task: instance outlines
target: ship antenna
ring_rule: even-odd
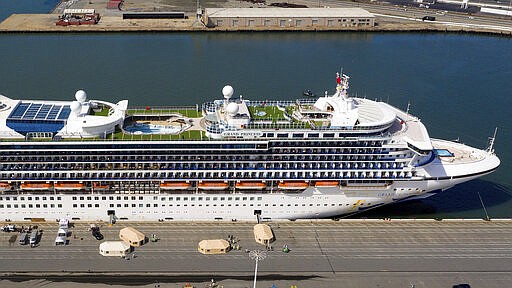
[[[410,106],[410,102],[408,102],[406,110],[406,115],[409,115]]]
[[[497,127],[495,127],[495,130],[492,138],[491,136],[489,139],[489,145],[487,149],[486,150],[487,152],[492,154],[493,152],[494,154],[494,148],[493,148],[497,132]]]

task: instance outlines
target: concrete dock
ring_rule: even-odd
[[[259,264],[259,276],[263,287],[269,287],[274,283],[279,287],[341,287],[336,284],[343,280],[343,287],[412,287],[450,287],[457,284],[468,283],[473,287],[503,287],[512,282],[512,220],[492,221],[470,220],[459,221],[409,220],[356,220],[328,221],[311,221],[281,222],[268,223],[272,228],[276,237],[272,251],[267,251],[267,257]],[[119,240],[118,233],[121,228],[131,226],[148,235],[155,234],[161,239],[155,243],[151,242],[135,249],[135,257],[131,256],[130,260],[114,257],[103,257],[98,252],[99,242],[87,230],[89,223],[78,223],[71,230],[70,243],[66,246],[55,246],[53,242],[57,232],[57,223],[36,224],[44,231],[38,247],[32,248],[18,244],[19,233],[0,233],[0,265],[5,281],[41,278],[85,282],[112,283],[127,284],[120,275],[134,277],[139,284],[155,283],[154,279],[172,286],[192,282],[201,287],[212,278],[226,287],[250,287],[254,268],[254,261],[250,260],[246,250],[266,249],[255,242],[252,228],[255,223],[228,222],[196,223],[162,222],[157,223],[118,223],[112,227],[99,223],[106,240]],[[197,251],[198,242],[204,239],[226,238],[229,234],[234,236],[241,248],[222,255],[203,255]],[[290,249],[290,253],[284,253],[280,250],[286,244]],[[91,273],[95,275],[94,280],[90,278]],[[16,223],[26,226],[30,223]]]
[[[107,0],[86,1],[80,0],[62,2],[51,14],[13,14],[0,24],[0,33],[41,32],[137,32],[160,31],[202,32],[207,31],[213,32],[224,31],[368,31],[372,32],[383,31],[441,31],[489,33],[512,36],[512,22],[508,19],[496,17],[475,15],[469,16],[463,13],[446,13],[410,7],[406,9],[379,3],[373,3],[345,1],[328,1],[322,4],[331,7],[352,8],[357,7],[362,8],[374,14],[377,25],[373,27],[360,26],[356,27],[331,28],[318,26],[286,27],[226,27],[208,28],[195,18],[196,8],[196,1],[172,1],[171,5],[164,1],[148,0],[141,0],[125,1],[121,10],[106,9]],[[101,19],[97,25],[56,26],[55,23],[64,8],[89,9],[94,9],[101,15]],[[123,19],[122,12],[165,12],[168,11],[183,11],[189,19]],[[219,0],[206,3],[207,7],[221,7],[225,8],[244,7],[265,7],[248,2],[231,0]],[[309,7],[317,7],[320,2],[309,0],[298,0],[294,2]],[[437,21],[421,21],[422,16],[434,14]]]

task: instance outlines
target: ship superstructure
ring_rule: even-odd
[[[77,91],[76,101],[26,101],[0,97],[0,217],[16,220],[39,218],[51,219],[70,218],[85,220],[107,219],[150,220],[180,219],[185,220],[279,219],[319,218],[354,213],[397,201],[418,197],[427,197],[438,191],[492,172],[501,164],[492,149],[481,150],[458,143],[430,138],[426,129],[419,119],[386,103],[348,96],[349,76],[337,73],[336,93],[317,98],[292,101],[252,101],[233,96],[234,90],[230,85],[223,88],[223,99],[197,106],[129,108],[126,100],[115,103],[88,99],[84,91]]]

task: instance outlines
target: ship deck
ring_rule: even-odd
[[[129,107],[126,113],[124,128],[100,137],[62,138],[57,140],[74,142],[87,141],[102,141],[106,140],[115,141],[177,141],[181,140],[188,141],[206,141],[211,139],[206,136],[206,132],[203,114],[198,105],[193,106],[163,106]],[[311,132],[328,131],[336,132],[338,130],[328,128],[328,119],[311,119],[307,121],[300,121],[291,115],[299,111],[312,111],[311,99],[304,99],[296,101],[251,101],[248,106],[251,116],[251,123],[242,129],[247,130],[258,130],[291,131]],[[35,138],[25,137],[19,135],[0,135],[0,141],[55,141],[52,137],[47,135]],[[89,111],[89,115],[96,116],[109,116],[109,107],[103,107],[103,109]],[[129,131],[126,127],[136,124],[147,126],[140,131]],[[301,105],[296,105],[299,101]]]

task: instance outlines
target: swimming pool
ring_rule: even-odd
[[[177,134],[181,132],[181,128],[180,127],[172,126],[168,126],[158,125],[143,123],[136,123],[135,125],[129,126],[124,128],[124,130],[130,133],[135,134]]]

